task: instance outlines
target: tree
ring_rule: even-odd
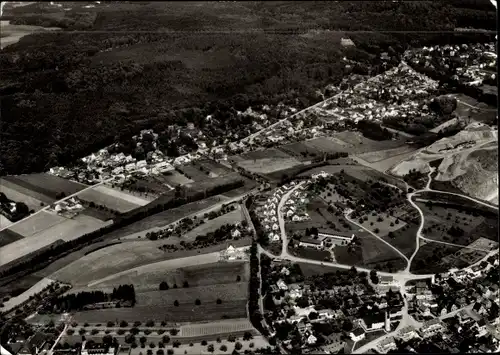
[[[142,344],[146,343],[147,339],[145,336],[141,336],[143,337],[140,337],[139,342]]]
[[[236,342],[235,345],[235,350],[241,350],[242,346],[243,345],[239,342]]]
[[[206,346],[207,345],[207,341],[206,340],[202,340],[201,343],[201,345]]]
[[[189,286],[188,281],[187,280],[183,282],[183,286],[184,288],[188,288]]]
[[[220,349],[222,352],[226,352],[227,350],[227,346],[226,345],[222,345],[220,348]]]
[[[249,332],[245,332],[243,336],[243,340],[246,341],[253,339],[253,335]]]
[[[146,322],[146,326],[149,327],[153,327],[155,326],[155,322],[153,320],[149,320]]]
[[[175,300],[174,302],[174,306],[177,307],[179,306],[179,304],[178,300]]]
[[[164,350],[162,349],[158,349],[156,353],[158,355],[164,355]]]
[[[159,288],[161,290],[168,290],[169,288],[168,283],[164,281],[160,283]]]
[[[123,328],[128,326],[128,322],[127,322],[123,320],[120,322],[120,327]]]
[[[179,331],[179,330],[175,328],[171,328],[173,329],[170,329],[170,334],[173,336],[177,335]]]
[[[239,275],[237,275],[236,280],[236,282],[240,282],[241,280],[241,276]]]
[[[208,345],[207,349],[208,351],[213,353],[214,351],[214,346],[215,345],[212,344]]]
[[[195,305],[201,305],[201,303],[200,299],[196,299],[195,301]]]
[[[168,344],[170,341],[170,337],[168,335],[164,335],[162,338],[162,342],[165,344]]]
[[[222,301],[219,297],[216,301],[216,304],[221,304],[222,302]]]

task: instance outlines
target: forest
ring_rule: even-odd
[[[191,2],[115,2],[108,7],[85,9],[75,3],[70,11],[47,10],[47,3],[40,2],[10,11],[11,21],[18,23],[62,27],[62,31],[29,35],[0,52],[0,105],[3,111],[0,126],[0,175],[44,171],[53,166],[66,164],[145,128],[161,132],[173,123],[202,125],[207,114],[218,112],[217,123],[205,127],[211,137],[227,136],[228,130],[238,128],[240,123],[232,111],[237,108],[282,102],[301,108],[320,100],[316,92],[327,84],[338,84],[344,75],[344,65],[340,59],[345,56],[358,62],[357,71],[371,73],[380,71],[380,52],[390,50],[393,62],[407,47],[436,43],[482,41],[484,36],[479,34],[412,34],[399,31],[453,31],[457,26],[496,30],[496,12],[487,0],[431,1],[361,2],[221,2],[213,3]],[[353,49],[340,47],[341,37],[350,37],[356,45]]]

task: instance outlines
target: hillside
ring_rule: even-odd
[[[488,1],[443,1],[414,2],[214,2],[134,2],[130,1],[93,3],[64,2],[64,9],[42,2],[12,9],[5,9],[6,18],[17,24],[64,28],[63,32],[29,35],[0,52],[2,120],[0,124],[0,175],[42,171],[54,165],[63,165],[113,142],[119,136],[130,136],[142,128],[154,128],[159,132],[173,123],[184,125],[190,121],[202,127],[206,115],[220,112],[217,126],[210,126],[211,134],[222,138],[228,125],[238,125],[231,108],[244,109],[250,106],[288,102],[299,108],[318,100],[317,89],[329,84],[338,84],[344,75],[345,67],[341,60],[344,56],[360,62],[354,69],[376,73],[381,70],[380,52],[390,51],[392,64],[398,63],[398,56],[408,44],[417,46],[429,43],[475,42],[488,40],[488,36],[477,34],[407,34],[351,31],[390,31],[413,30],[452,31],[456,27],[496,28],[496,13]],[[342,37],[352,38],[357,47],[344,48],[339,44]]]

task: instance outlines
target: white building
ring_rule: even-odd
[[[278,288],[281,290],[288,290],[288,287],[284,281],[280,279],[281,280],[278,280],[276,284],[277,284]]]
[[[365,337],[365,333],[363,329],[361,328],[357,328],[355,329],[349,333],[350,338],[355,342],[357,342],[364,339]]]

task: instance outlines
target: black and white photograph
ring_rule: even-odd
[[[497,0],[229,1],[102,1],[0,1],[0,355],[178,355],[500,353]]]

